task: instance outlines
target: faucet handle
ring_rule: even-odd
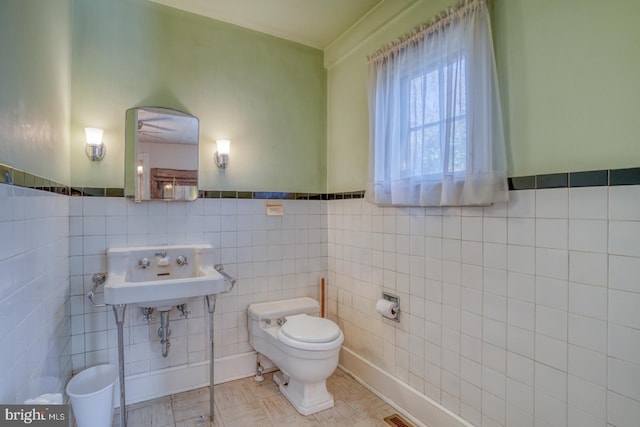
[[[176,308],[181,312],[180,316],[185,318],[185,319],[189,317],[189,315],[191,312],[192,311],[188,310],[186,302],[182,304],[176,306]]]
[[[149,267],[150,265],[150,260],[146,257],[144,257],[138,260],[138,268],[145,269]]]
[[[180,266],[188,265],[188,261],[186,256],[182,255],[181,255],[176,258],[176,263]]]
[[[154,318],[153,315],[154,308],[150,307],[142,307],[143,317],[144,320],[148,323],[150,323],[156,319]]]

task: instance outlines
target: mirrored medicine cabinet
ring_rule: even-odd
[[[198,198],[198,172],[199,120],[191,115],[177,110],[155,107],[141,107],[127,110],[126,115],[125,160],[125,196],[130,197],[137,201],[153,200],[174,201],[192,201]]]

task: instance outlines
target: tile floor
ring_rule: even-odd
[[[335,426],[366,427],[371,426],[390,427],[383,419],[397,411],[373,394],[347,374],[339,369],[327,380],[327,387],[334,397],[335,404],[333,408],[305,417],[298,414],[279,391],[272,379],[272,374],[265,374],[265,380],[259,383],[249,378],[221,384],[215,387],[214,399],[216,411],[213,424],[208,422],[209,402],[208,387],[139,403],[127,407],[129,427],[229,427],[322,426],[331,427]],[[115,410],[113,427],[119,427],[119,413]]]

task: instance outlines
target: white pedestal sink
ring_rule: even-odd
[[[224,277],[214,268],[213,255],[213,247],[207,243],[187,245],[151,246],[107,249],[107,273],[104,288],[105,303],[110,305],[131,304],[141,307],[150,307],[167,310],[172,306],[184,303],[188,298],[216,294],[229,291],[229,284],[225,283]]]
[[[127,427],[125,390],[123,325],[127,305],[156,308],[161,314],[162,333],[163,357],[168,354],[169,340],[169,312],[173,306],[184,304],[186,300],[193,297],[204,296],[206,301],[209,314],[210,368],[210,410],[209,421],[213,422],[214,406],[213,390],[214,386],[214,353],[213,324],[215,305],[217,294],[231,291],[237,281],[225,272],[222,265],[213,265],[213,247],[207,243],[187,245],[151,246],[107,249],[107,274],[98,273],[93,277],[94,287],[87,295],[92,305],[95,289],[104,282],[104,304],[112,306],[117,325],[120,393],[120,426]]]

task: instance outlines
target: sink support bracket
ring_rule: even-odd
[[[127,415],[126,411],[125,388],[124,349],[123,329],[126,307],[126,304],[121,305],[112,305],[117,327],[119,370],[120,394],[120,426],[125,427],[127,426]]]
[[[216,294],[212,295],[207,295],[205,296],[210,319],[209,324],[210,352],[210,384],[209,388],[210,398],[210,413],[209,418],[210,422],[214,422],[214,315],[217,296]]]

